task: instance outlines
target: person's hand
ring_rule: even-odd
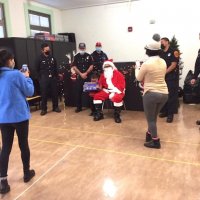
[[[65,80],[64,79],[64,74],[58,74],[58,79],[61,81]]]
[[[135,69],[140,69],[141,66],[140,61],[137,60],[136,62]]]
[[[22,73],[25,77],[29,77],[30,75],[29,70],[27,70],[24,72],[21,71]]]
[[[113,92],[109,94],[109,99],[112,99],[114,97],[115,93]]]
[[[80,75],[82,79],[86,79],[87,77],[87,73],[86,72],[84,73],[80,73]]]
[[[189,82],[193,85],[194,85],[196,81],[197,80],[193,79]]]

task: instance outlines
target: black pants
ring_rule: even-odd
[[[77,79],[76,82],[76,107],[78,108],[82,108],[82,100],[83,88],[84,82],[88,82],[90,80],[88,79],[84,79],[86,80],[81,79]],[[89,95],[87,94],[86,93],[87,99],[88,105],[89,103]]]
[[[168,100],[164,106],[161,110],[161,113],[166,113],[168,115],[172,115],[177,113],[178,111],[178,81],[176,80],[166,80],[167,85],[169,94],[168,96]]]
[[[40,85],[42,101],[41,104],[41,109],[46,111],[47,109],[47,103],[49,91],[51,94],[52,102],[53,106],[53,110],[54,109],[58,107],[58,86],[57,79],[53,77],[42,77],[40,81]]]
[[[8,169],[9,158],[11,151],[13,143],[14,135],[15,129],[18,137],[18,142],[20,149],[21,153],[21,157],[23,165],[23,170],[25,174],[29,169],[30,167],[30,153],[28,141],[28,134],[29,122],[28,120],[23,122],[8,124],[0,124],[2,139],[2,150],[0,156],[0,177],[7,177],[7,173]]]

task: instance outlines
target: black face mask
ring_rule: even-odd
[[[162,43],[161,45],[161,49],[163,49],[164,51],[165,47]]]
[[[45,53],[43,54],[50,55],[50,51],[45,51],[47,52],[43,52]]]

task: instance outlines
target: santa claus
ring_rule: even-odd
[[[95,94],[93,102],[95,106],[96,111],[94,115],[94,121],[98,121],[102,119],[103,119],[102,106],[103,101],[107,100],[105,99],[109,99],[113,102],[114,108],[114,119],[116,123],[121,123],[120,115],[121,109],[122,104],[123,106],[123,98],[125,94],[125,79],[123,75],[118,71],[114,64],[110,59],[109,61],[105,61],[103,65],[103,72],[101,75],[99,79],[99,85],[100,91]]]

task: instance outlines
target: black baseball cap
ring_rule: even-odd
[[[86,48],[86,44],[84,43],[79,43],[79,49],[85,49]]]

